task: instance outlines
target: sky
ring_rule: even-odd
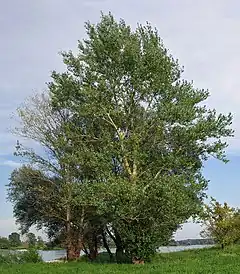
[[[119,1],[109,0],[43,0],[39,1],[25,0],[18,1],[10,0],[6,1],[2,0],[0,4],[0,123],[0,236],[6,236],[11,232],[17,230],[13,217],[11,204],[6,201],[6,186],[11,171],[20,165],[13,155],[17,138],[9,133],[9,128],[13,127],[15,122],[11,118],[17,107],[32,93],[41,91],[46,88],[45,83],[50,80],[49,76],[52,70],[62,71],[64,69],[59,52],[65,50],[71,50],[76,51],[77,41],[85,37],[84,22],[89,20],[93,23],[98,22],[100,15],[100,11],[107,13],[111,11],[117,20],[122,18],[134,28],[139,23],[149,22],[158,29],[165,45],[185,69],[183,77],[188,80],[193,80],[195,87],[209,89],[211,96],[207,101],[207,105],[223,113],[232,112],[234,117],[233,126],[235,137],[228,140],[229,146],[227,153],[230,162],[226,165],[211,158],[205,165],[204,174],[210,180],[208,194],[214,197],[221,202],[227,201],[231,206],[240,207],[239,193],[240,187],[238,180],[240,173],[240,110],[239,75],[240,53],[240,2],[236,0],[204,0],[200,1],[184,0],[123,0]],[[189,223],[176,233],[176,239],[194,238],[199,237],[200,226],[195,224]]]

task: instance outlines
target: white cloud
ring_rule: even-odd
[[[116,18],[125,18],[126,22],[135,27],[137,22],[143,23],[149,21],[158,28],[163,40],[174,56],[180,59],[180,63],[185,66],[186,70],[184,76],[190,80],[194,80],[197,87],[210,89],[212,95],[208,102],[211,107],[215,107],[220,111],[227,112],[232,111],[235,117],[233,126],[236,130],[236,139],[230,141],[230,151],[240,152],[240,111],[238,107],[240,100],[238,90],[240,86],[238,79],[238,65],[240,61],[240,39],[238,34],[240,26],[240,16],[236,12],[239,8],[239,2],[235,0],[225,1],[227,0],[197,1],[185,0],[179,1],[175,0],[121,1],[98,0],[84,1],[73,0],[70,5],[65,1],[58,0],[34,2],[25,0],[23,5],[18,5],[12,0],[2,4],[0,15],[2,22],[0,29],[3,37],[0,49],[4,54],[0,63],[0,94],[2,98],[0,102],[0,154],[13,153],[16,138],[10,137],[6,130],[11,122],[9,116],[26,96],[32,93],[34,89],[41,90],[49,78],[50,71],[54,69],[60,70],[64,67],[58,54],[59,50],[75,49],[77,41],[84,36],[84,21],[89,20],[93,22],[99,21],[100,9],[105,12],[112,11]],[[72,15],[66,17],[66,13]],[[16,22],[10,18],[15,18]]]
[[[0,160],[0,165],[5,166],[7,166],[13,168],[17,168],[21,166],[21,163],[15,161],[9,160],[4,160],[2,163]]]
[[[182,228],[178,230],[175,234],[175,239],[177,240],[192,239],[196,239],[201,238],[200,233],[202,229],[200,224],[198,224],[191,222],[187,222],[189,223],[184,224]]]
[[[6,219],[0,219],[0,236],[5,237],[7,237],[10,233],[15,231],[18,232],[18,228],[15,223],[15,220],[13,218],[10,218]]]
[[[0,237],[8,237],[8,235],[12,232],[16,232],[20,234],[21,234],[19,227],[16,223],[14,218],[10,218],[6,219],[0,219]],[[37,236],[39,236],[43,237],[44,240],[47,240],[47,238],[45,234],[41,230],[39,231],[34,228],[34,227],[30,229],[30,232],[34,233]],[[25,238],[23,235],[23,239]]]

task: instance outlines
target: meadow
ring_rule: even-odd
[[[6,263],[0,264],[0,274],[48,274],[61,274],[66,273],[70,274],[87,273],[98,273],[96,274],[107,273],[111,274],[120,273],[140,273],[144,274],[153,273],[174,273],[178,274],[183,273],[199,273],[203,274],[216,273],[240,273],[240,246],[232,246],[223,250],[216,248],[212,248],[197,250],[192,250],[172,253],[164,254],[158,254],[153,258],[151,262],[140,265],[124,264],[120,265],[108,262],[100,255],[98,262],[92,263],[84,261],[65,263],[64,262],[58,263],[28,263],[18,264]]]

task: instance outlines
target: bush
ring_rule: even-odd
[[[33,263],[42,262],[42,258],[41,257],[36,250],[32,249],[27,251],[22,252],[10,253],[0,254],[0,264],[18,264],[29,263]]]

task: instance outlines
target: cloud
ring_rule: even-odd
[[[2,162],[0,162],[0,165],[5,166],[7,166],[13,168],[17,168],[21,166],[22,164],[18,162],[10,160],[5,160]]]
[[[10,233],[15,231],[18,232],[18,228],[15,223],[15,220],[13,218],[10,218],[6,219],[0,219],[0,236],[3,237],[7,237]]]
[[[198,224],[191,222],[187,222],[189,223],[184,224],[182,228],[177,231],[174,238],[177,240],[192,239],[196,239],[201,238],[200,233],[200,232],[202,229],[200,224]]]
[[[10,218],[6,219],[0,219],[0,237],[8,237],[8,235],[12,232],[16,232],[20,234],[21,234],[19,227],[16,223],[14,218]],[[30,232],[34,233],[36,236],[40,236],[45,240],[47,240],[47,238],[43,231],[41,230],[39,231],[34,227],[30,229]],[[25,238],[27,237],[23,236],[22,239],[25,240]]]
[[[240,112],[239,108],[240,98],[238,91],[240,87],[238,79],[238,65],[240,61],[240,39],[238,33],[240,25],[240,17],[236,12],[240,6],[239,2],[235,0],[225,1],[226,0],[198,1],[185,0],[179,1],[175,0],[123,1],[98,0],[84,1],[71,0],[71,6],[67,1],[59,0],[33,2],[28,0],[16,5],[16,1],[10,0],[2,5],[0,15],[2,22],[0,29],[3,42],[0,46],[0,51],[4,53],[0,65],[1,76],[0,91],[3,99],[0,103],[0,154],[7,154],[14,149],[16,138],[10,137],[6,129],[11,125],[10,115],[25,98],[35,90],[42,90],[45,86],[45,82],[49,80],[50,70],[63,70],[61,59],[57,53],[61,50],[76,49],[77,40],[85,37],[84,22],[88,20],[95,22],[99,20],[100,10],[106,12],[111,11],[118,19],[123,18],[135,28],[137,22],[144,23],[148,20],[159,29],[159,33],[172,54],[179,59],[181,64],[185,66],[184,77],[195,82],[196,87],[210,89],[211,97],[208,101],[208,105],[222,112],[232,111],[234,115],[234,121],[233,126],[236,130],[235,139],[230,141],[229,152],[240,153]]]

